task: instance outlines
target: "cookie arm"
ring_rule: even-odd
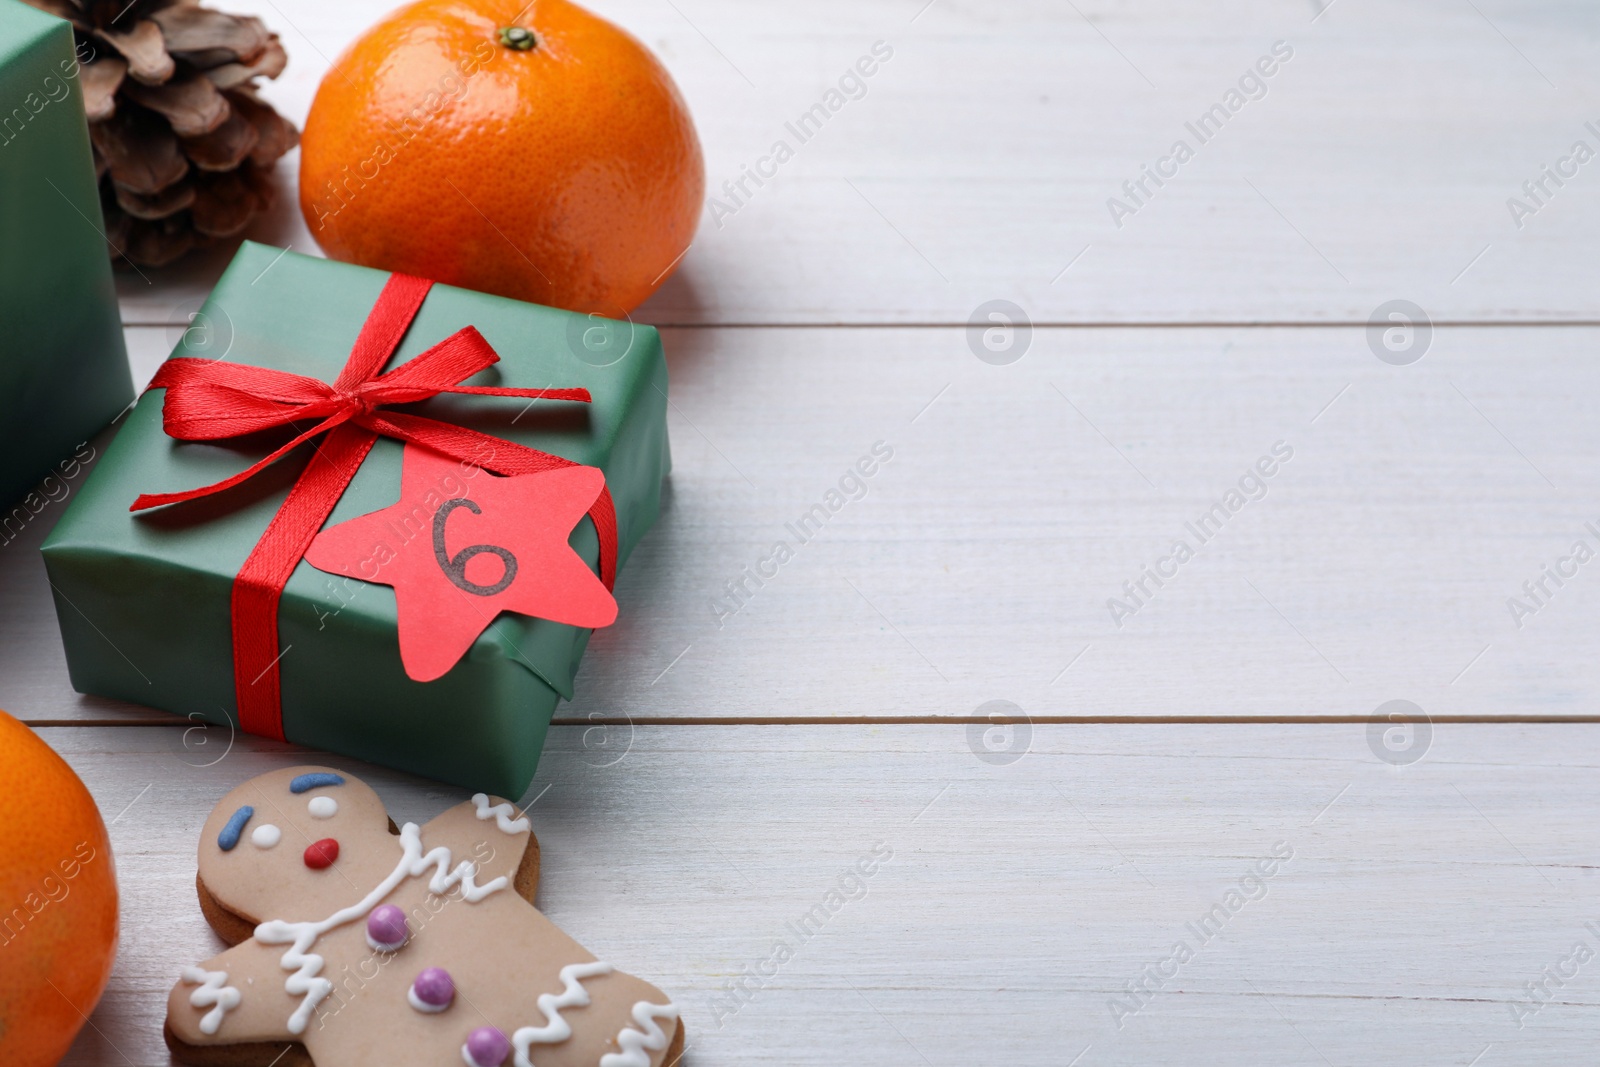
[[[297,1002],[284,989],[285,974],[280,965],[281,951],[247,940],[202,963],[183,968],[169,996],[166,1025],[168,1036],[189,1047],[267,1041],[297,1041],[288,1031],[287,1021]]]
[[[534,899],[539,873],[539,846],[528,819],[508,800],[479,793],[471,800],[448,809],[428,822],[422,829],[422,840],[430,846],[441,844],[448,845],[457,859],[469,859],[478,865],[480,885],[492,877],[505,876],[511,879],[518,894],[531,903]]]

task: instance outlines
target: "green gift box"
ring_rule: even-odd
[[[113,286],[71,25],[15,0],[0,0],[0,320],[7,334],[0,350],[0,503],[9,509],[0,519],[0,541],[10,541],[35,508],[31,496],[13,508],[8,507],[44,478],[68,479],[78,471],[78,446],[109,423],[134,397]],[[42,493],[55,495],[55,483],[47,481]]]
[[[216,725],[237,725],[230,602],[233,580],[296,481],[313,446],[306,445],[251,480],[212,497],[136,514],[128,510],[137,496],[191,490],[239,473],[288,439],[289,433],[259,434],[213,444],[177,442],[163,430],[163,388],[142,395],[43,548],[73,683],[78,691],[132,701]],[[284,589],[277,620],[283,732],[288,740],[501,795],[519,796],[530,782],[557,700],[572,697],[573,680],[590,631],[536,618],[503,613],[447,674],[426,684],[407,678],[399,653],[395,596],[391,587],[328,574],[301,560]],[[655,519],[669,458],[665,421],[667,377],[657,331],[436,284],[388,364],[395,368],[466,326],[476,327],[501,360],[464,384],[524,389],[586,388],[589,404],[483,396],[439,396],[401,409],[601,469],[615,504],[619,567]],[[171,354],[255,365],[334,382],[389,275],[246,242],[199,313],[209,329],[189,332]],[[380,437],[335,506],[323,529],[394,504],[400,497],[402,443]],[[599,540],[591,520],[584,517],[568,541],[590,568],[598,567]]]

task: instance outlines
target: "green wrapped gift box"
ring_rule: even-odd
[[[133,398],[105,239],[71,25],[15,0],[0,0],[0,319],[6,335],[0,351],[0,540],[7,541],[78,471],[78,446],[109,423]],[[44,478],[42,494],[15,502]]]
[[[213,497],[135,514],[128,507],[142,493],[176,492],[204,486],[241,471],[287,439],[288,434],[264,434],[212,444],[178,442],[162,430],[163,390],[153,388],[140,399],[43,548],[74,688],[82,692],[133,701],[219,725],[237,723],[229,597],[234,578],[309,458],[309,445],[247,482]],[[288,740],[514,798],[529,784],[558,698],[569,698],[589,630],[503,613],[446,675],[427,684],[408,679],[400,661],[393,589],[329,574],[300,561],[284,591],[278,615],[283,726]],[[619,567],[657,516],[661,483],[670,465],[665,422],[667,372],[656,331],[436,284],[388,365],[394,368],[467,325],[477,328],[501,360],[466,384],[519,388],[582,387],[593,396],[589,404],[482,396],[441,396],[403,409],[602,469],[615,503]],[[172,353],[272,368],[333,382],[388,275],[246,242],[199,313],[210,328],[191,332],[207,349],[191,351],[187,335]],[[379,439],[323,528],[393,505],[400,497],[401,442]],[[597,567],[598,538],[586,517],[569,541],[591,568]]]

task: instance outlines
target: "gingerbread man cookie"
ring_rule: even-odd
[[[671,1067],[682,1053],[683,1029],[676,1009],[658,989],[597,959],[532,906],[538,873],[538,845],[528,822],[507,802],[480,794],[427,822],[395,828],[375,792],[355,778],[322,767],[299,767],[261,775],[232,790],[209,815],[200,841],[197,886],[206,920],[233,947],[198,966],[186,967],[169,997],[165,1037],[176,1060],[199,1067],[362,1067],[512,1067]]]

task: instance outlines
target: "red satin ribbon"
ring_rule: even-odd
[[[499,357],[473,326],[466,327],[399,367],[380,375],[432,286],[431,280],[392,274],[364,324],[343,370],[332,386],[314,378],[254,366],[190,358],[168,359],[150,384],[167,390],[162,421],[168,436],[185,441],[219,440],[317,418],[316,424],[246,470],[214,484],[183,492],[141,495],[129,509],[135,511],[208,496],[244,482],[303,443],[325,433],[309,463],[239,571],[232,588],[231,608],[236,699],[242,729],[284,741],[279,666],[278,606],[287,581],[380,435],[412,442],[502,475],[520,475],[575,465],[572,461],[469,429],[407,413],[381,410],[388,405],[412,403],[445,393],[590,402],[587,389],[520,389],[464,386],[459,383],[497,362]],[[609,590],[614,586],[617,545],[616,516],[608,487],[588,511],[599,537],[600,577]]]

